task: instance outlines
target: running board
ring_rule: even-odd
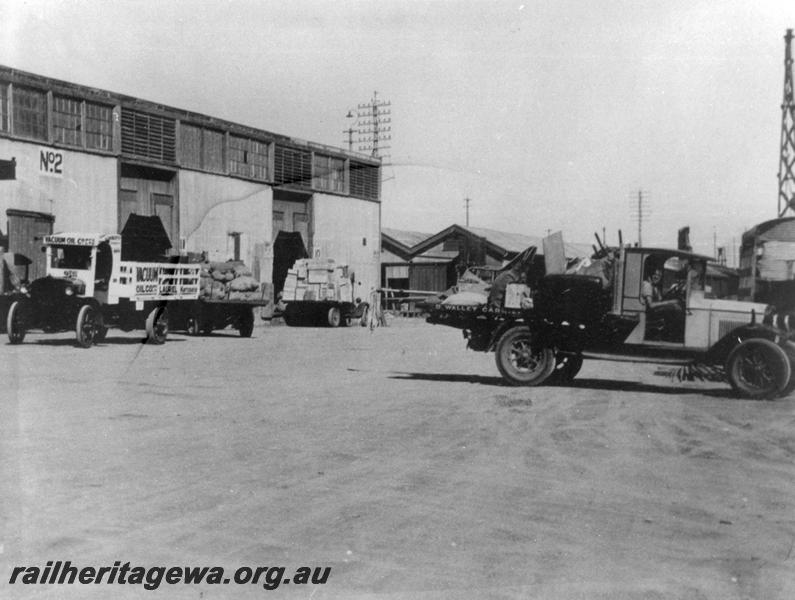
[[[632,355],[620,355],[610,354],[588,353],[584,352],[581,356],[585,359],[610,361],[615,362],[643,363],[648,364],[671,365],[684,365],[692,363],[695,359],[692,357],[681,357],[677,358],[673,357],[655,357]]]

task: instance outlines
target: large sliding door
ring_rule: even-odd
[[[44,236],[51,234],[53,230],[54,216],[49,214],[21,210],[9,209],[6,212],[8,220],[8,250],[16,255],[15,259],[19,268],[17,275],[24,279],[26,270],[29,282],[46,275],[46,258],[42,250]]]
[[[176,177],[176,173],[168,170],[129,164],[122,164],[119,191],[119,216],[118,231],[122,230],[130,214],[136,214],[146,216],[159,216],[170,239],[174,251],[179,250],[179,218]]]

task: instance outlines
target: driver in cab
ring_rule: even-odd
[[[677,297],[678,286],[674,285],[664,296],[661,290],[663,275],[663,269],[658,265],[647,265],[647,277],[642,282],[640,299],[646,310],[646,329],[645,340],[654,339],[668,341],[684,341],[684,304],[682,298]]]

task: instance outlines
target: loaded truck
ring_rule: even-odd
[[[12,345],[21,343],[29,329],[40,329],[47,332],[74,330],[78,345],[87,348],[105,337],[110,326],[124,330],[145,329],[148,341],[157,344],[164,343],[168,330],[167,307],[180,303],[195,302],[199,296],[200,265],[174,262],[178,257],[164,258],[160,261],[122,260],[122,234],[59,233],[43,237],[46,256],[46,275],[21,288],[10,305],[6,320],[7,334]]]
[[[737,394],[745,397],[770,399],[790,395],[795,387],[795,317],[778,313],[772,305],[721,298],[705,281],[707,257],[676,250],[620,246],[600,252],[587,261],[587,269],[544,275],[532,283],[532,301],[516,312],[481,306],[440,306],[428,317],[429,322],[461,328],[473,350],[494,351],[500,376],[510,385],[562,384],[575,378],[585,359],[594,359],[675,365],[691,372],[701,369],[726,379]],[[658,268],[662,273],[660,303],[644,302],[644,285],[651,285],[650,274]]]
[[[182,302],[175,304],[169,312],[170,327],[175,330],[184,330],[190,335],[207,335],[216,330],[232,327],[238,331],[241,337],[251,337],[255,321],[255,309],[269,307],[271,312],[273,308],[273,286],[269,283],[261,283],[254,278],[250,270],[240,261],[229,261],[225,262],[200,262],[200,294],[197,301],[188,303]]]

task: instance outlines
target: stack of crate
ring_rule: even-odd
[[[333,259],[299,259],[288,271],[282,294],[282,301],[337,301],[350,302],[352,297],[352,290],[347,265],[337,265]]]

